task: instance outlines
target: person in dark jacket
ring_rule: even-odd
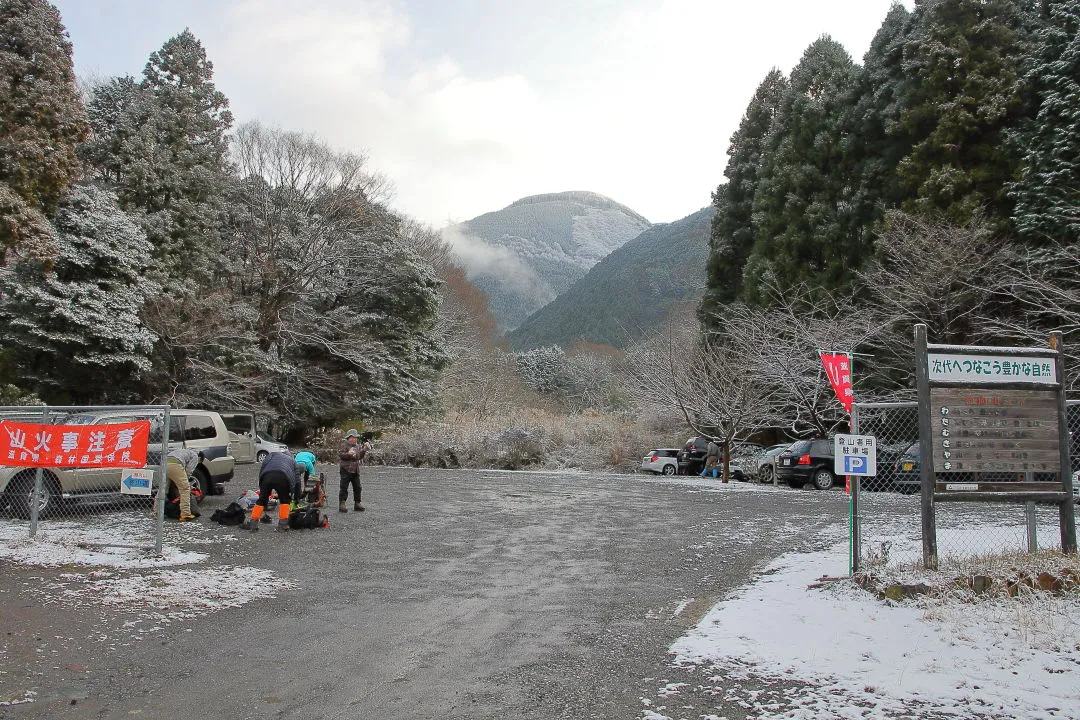
[[[360,436],[357,430],[349,429],[344,438],[339,455],[340,488],[339,493],[339,512],[348,512],[347,502],[350,484],[353,488],[354,502],[354,510],[364,512],[365,508],[361,501],[362,488],[359,475],[359,466],[365,452],[360,442]]]
[[[292,454],[286,451],[272,453],[265,458],[260,469],[259,480],[259,498],[252,508],[250,519],[245,523],[245,527],[253,531],[258,530],[258,524],[265,512],[272,492],[276,490],[279,502],[278,509],[278,531],[289,530],[288,520],[293,488],[296,482],[296,460]]]

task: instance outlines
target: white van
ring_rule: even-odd
[[[237,463],[262,462],[269,453],[288,451],[288,446],[280,442],[264,431],[256,429],[256,422],[254,413],[239,411],[229,411],[219,413],[230,434],[232,454]]]

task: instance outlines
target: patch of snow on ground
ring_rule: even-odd
[[[161,557],[153,553],[154,544],[153,523],[151,519],[128,513],[101,514],[86,522],[56,521],[40,524],[36,538],[29,538],[29,522],[11,520],[0,522],[0,557],[20,564],[56,567],[68,564],[92,566],[139,568],[160,567],[195,563],[207,557],[204,553],[182,550],[177,546],[182,537],[176,530],[183,528],[183,542],[193,541],[207,530],[195,522],[178,527],[166,525]]]
[[[757,707],[758,717],[798,720],[857,717],[918,717],[921,712],[938,717],[1049,720],[1080,717],[1080,621],[1080,597],[1053,597],[1049,614],[1039,609],[1048,597],[1032,595],[1029,600],[1005,599],[960,605],[894,604],[880,602],[846,580],[808,590],[819,578],[846,575],[847,546],[845,542],[824,553],[790,553],[773,562],[756,581],[714,607],[692,631],[671,646],[678,666],[707,666],[727,682],[751,679],[808,683],[779,708]],[[1040,627],[1054,615],[1059,622]],[[664,717],[649,710],[644,717]]]
[[[126,629],[155,625],[138,633],[157,632],[162,624],[226,608],[234,608],[256,599],[271,597],[293,586],[271,572],[255,568],[223,566],[182,569],[173,566],[195,564],[207,558],[207,554],[180,549],[179,542],[201,544],[235,536],[214,534],[213,529],[198,523],[166,524],[164,540],[175,545],[164,545],[161,557],[153,553],[153,519],[127,513],[100,514],[84,522],[51,521],[42,524],[36,538],[28,538],[28,523],[18,521],[0,522],[0,558],[26,565],[56,567],[79,566],[77,570],[62,573],[54,580],[45,580],[39,589],[42,603],[63,603],[77,607],[104,606],[134,615],[122,624]]]
[[[37,693],[29,690],[24,692],[22,697],[0,700],[0,707],[4,707],[29,703],[31,703],[35,701]]]
[[[139,613],[140,617],[166,621],[201,615],[207,611],[239,607],[254,599],[274,597],[279,591],[293,586],[268,571],[247,567],[217,567],[201,569],[164,569],[136,574],[118,573],[93,573],[87,577],[71,577],[61,596],[64,602],[80,602],[90,599],[105,605]]]

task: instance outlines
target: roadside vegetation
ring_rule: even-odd
[[[333,148],[300,130],[271,128],[254,121],[237,126],[200,40],[184,29],[150,55],[140,75],[76,80],[62,18],[47,0],[10,0],[0,9],[0,80],[13,90],[1,97],[0,197],[0,394],[10,402],[89,403],[169,402],[178,406],[249,410],[272,419],[274,433],[297,445],[329,448],[332,432],[357,424],[377,435],[375,459],[431,466],[630,468],[645,451],[703,433],[728,440],[825,436],[848,422],[826,382],[816,355],[819,349],[854,353],[855,396],[862,401],[912,397],[912,324],[925,322],[935,343],[1043,345],[1049,329],[1064,329],[1069,387],[1080,377],[1080,275],[1080,204],[1077,117],[1080,5],[1076,0],[936,0],[890,9],[861,63],[827,35],[811,43],[789,74],[773,69],[750,99],[715,192],[705,299],[696,313],[684,307],[662,330],[625,329],[637,339],[624,351],[583,341],[516,352],[507,351],[487,302],[437,232],[391,210],[389,180],[360,153]]]

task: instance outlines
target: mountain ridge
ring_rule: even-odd
[[[668,320],[677,312],[696,309],[705,289],[708,240],[715,209],[711,204],[675,222],[652,225],[596,263],[584,277],[505,335],[513,350],[526,350],[547,345],[558,345],[566,349],[579,340],[623,349],[640,333]]]
[[[487,213],[444,229],[441,235],[449,242],[471,281],[487,295],[500,332],[510,330],[567,289],[600,260],[651,225],[642,215],[605,196],[588,191],[568,191],[526,196],[500,210]]]

